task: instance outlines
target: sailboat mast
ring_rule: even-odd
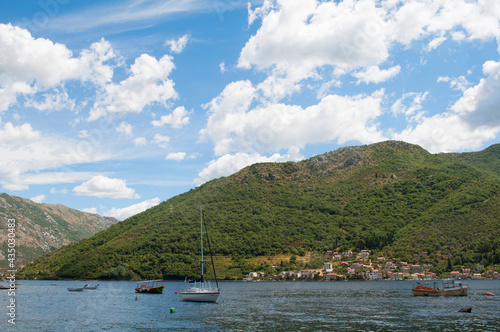
[[[200,220],[201,238],[201,275],[203,280],[204,270],[204,265],[203,248],[203,227],[202,210],[202,206],[200,202]]]

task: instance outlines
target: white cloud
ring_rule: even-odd
[[[279,67],[288,72],[302,68],[302,73],[293,79],[297,81],[304,77],[309,77],[316,68],[327,65],[339,66],[352,69],[364,66],[378,65],[387,59],[390,40],[385,19],[385,12],[372,1],[319,2],[314,0],[294,0],[292,1],[265,1],[264,5],[258,9],[258,16],[262,18],[261,26],[255,35],[251,37],[241,52],[238,63],[238,67],[247,68],[254,66],[260,69],[275,67]],[[255,19],[255,14],[250,16]]]
[[[170,142],[170,138],[168,136],[164,136],[159,134],[155,134],[153,140],[158,146],[162,148],[166,148],[167,147],[169,142]]]
[[[165,43],[165,45],[169,46],[171,52],[176,53],[178,54],[182,52],[186,46],[188,41],[190,37],[189,35],[185,35],[176,40],[167,40]]]
[[[421,93],[409,92],[411,93],[406,93],[400,98],[391,106],[391,110],[394,115],[403,114],[407,117],[413,116],[422,109],[422,104],[428,96],[428,92]]]
[[[48,29],[57,30],[63,29],[68,32],[74,33],[89,29],[108,27],[113,27],[120,24],[120,29],[131,30],[150,26],[152,21],[159,21],[173,15],[209,9],[214,9],[214,5],[210,2],[202,0],[179,1],[177,0],[152,1],[144,2],[145,1],[127,0],[129,1],[111,2],[103,2],[88,6],[88,9],[67,14],[62,13],[50,18],[44,28]]]
[[[41,171],[51,168],[64,167],[76,164],[99,161],[110,157],[100,150],[100,146],[84,141],[79,141],[48,136],[32,128],[31,124],[27,123],[16,127],[11,122],[7,122],[0,129],[0,154],[2,158],[0,162],[0,183],[5,189],[17,191],[28,189],[30,184],[44,184],[70,182],[77,178],[81,179],[82,173],[76,173],[71,170],[53,173],[46,173]]]
[[[154,198],[149,200],[148,200],[120,209],[116,208],[112,208],[112,209],[104,213],[105,216],[109,216],[114,217],[120,220],[123,220],[129,217],[144,211],[147,209],[157,205],[161,202],[159,198]]]
[[[250,38],[242,50],[238,62],[240,68],[256,68],[260,70],[273,70],[269,79],[278,80],[281,86],[291,87],[306,78],[315,77],[318,69],[327,66],[342,68],[348,71],[357,70],[358,77],[362,72],[368,74],[388,59],[392,47],[397,43],[409,46],[413,41],[430,38],[425,50],[431,51],[444,42],[449,33],[454,40],[486,40],[497,37],[500,26],[500,5],[498,1],[488,0],[475,2],[464,0],[410,0],[402,2],[390,0],[382,1],[367,0],[361,1],[352,1],[282,0],[265,0],[263,4],[253,10],[249,4],[249,25],[259,19],[263,21],[255,35]],[[370,81],[382,80],[391,77],[399,72],[396,66],[385,72],[377,72]],[[358,79],[366,80],[365,76]]]
[[[238,67],[243,68],[255,67],[260,70],[272,70],[267,78],[258,87],[263,95],[274,102],[301,90],[300,81],[310,78],[317,80],[322,79],[317,70],[325,66],[350,70],[360,67],[378,65],[388,58],[389,37],[382,32],[387,25],[384,21],[384,11],[368,1],[358,2],[318,2],[314,0],[294,0],[292,1],[265,1],[263,5],[253,11],[249,7],[249,19],[258,17],[262,19],[261,26],[255,35],[251,37],[242,50],[238,62]]]
[[[386,81],[391,78],[399,74],[401,67],[397,65],[387,69],[381,69],[377,66],[371,66],[367,68],[363,71],[359,71],[352,74],[358,79],[357,85],[361,82],[367,83],[380,83]]]
[[[118,84],[110,83],[106,85],[104,93],[98,96],[98,100],[94,104],[90,112],[89,121],[95,120],[108,114],[133,112],[138,114],[147,106],[153,103],[164,103],[171,99],[177,98],[177,94],[174,88],[174,82],[167,77],[175,67],[170,56],[166,55],[159,60],[147,54],[143,54],[137,58],[130,69],[131,75],[126,79],[122,81]]]
[[[68,93],[64,91],[55,90],[52,94],[42,94],[42,100],[40,101],[33,98],[29,100],[25,103],[25,106],[32,107],[38,110],[47,112],[63,110],[73,110],[75,107],[75,99],[70,99]]]
[[[183,106],[181,106],[174,109],[174,110],[171,114],[163,116],[161,116],[160,120],[155,120],[151,122],[152,125],[156,127],[161,127],[165,125],[165,124],[169,124],[174,128],[181,128],[185,125],[189,124],[189,117],[186,116],[188,113]]]
[[[139,138],[135,138],[133,141],[136,146],[145,146],[147,143],[147,141],[145,137],[137,137]]]
[[[405,141],[420,145],[432,153],[457,151],[469,149],[478,149],[484,141],[492,139],[500,132],[500,127],[483,126],[474,128],[469,125],[463,118],[456,114],[439,114],[437,115],[424,119],[415,127],[409,127],[401,132],[391,136],[392,139]]]
[[[77,195],[99,197],[101,198],[106,197],[115,199],[128,198],[139,198],[139,195],[135,194],[135,190],[127,187],[125,181],[120,179],[109,178],[101,175],[98,175],[85,182],[80,185],[73,188],[73,190]]]
[[[200,130],[200,137],[202,140],[207,139],[211,139],[216,142],[215,151],[216,155],[227,153],[226,143],[229,143],[226,136],[230,132],[242,132],[244,125],[243,121],[240,122],[240,115],[242,120],[250,106],[251,102],[255,97],[255,89],[250,81],[238,81],[227,85],[222,93],[212,101],[202,106],[210,111],[210,115],[208,119],[206,128]]]
[[[67,194],[68,190],[66,188],[60,189],[62,190],[58,190],[55,188],[51,188],[50,191],[50,193],[54,195],[55,194],[63,194],[63,195]]]
[[[227,71],[227,69],[224,61],[219,64],[221,74],[222,73],[223,73]]]
[[[304,159],[299,153],[299,149],[292,147],[286,155],[281,155],[276,153],[269,157],[263,156],[257,153],[248,154],[248,153],[225,154],[217,159],[210,162],[207,167],[198,174],[199,177],[195,180],[196,183],[201,184],[213,179],[230,175],[242,169],[247,166],[260,162],[273,162],[296,161]]]
[[[88,131],[86,130],[82,130],[78,132],[78,137],[82,139],[84,139],[88,137]]]
[[[55,88],[59,85],[69,80],[79,80],[83,82],[89,81],[101,85],[111,80],[113,71],[105,62],[113,59],[115,55],[109,43],[104,40],[91,45],[90,50],[83,50],[78,58],[73,56],[72,52],[65,46],[42,38],[33,38],[28,30],[15,27],[10,24],[0,24],[0,56],[1,60],[0,66],[0,112],[6,110],[16,102],[18,94],[30,96],[37,92]],[[46,110],[50,107],[58,108],[71,106],[73,102],[68,99],[65,92],[55,89],[52,94],[45,95],[45,101],[34,101],[28,102],[29,105],[42,110]]]
[[[337,140],[340,144],[353,140],[369,143],[385,139],[374,122],[376,118],[382,114],[381,104],[384,91],[378,91],[370,96],[360,95],[350,96],[328,95],[321,99],[318,105],[313,105],[304,109],[299,106],[271,103],[260,105],[250,110],[250,102],[253,98],[255,91],[252,87],[250,82],[241,81],[229,84],[222,93],[205,106],[210,110],[210,116],[207,123],[207,127],[200,132],[202,138],[209,138],[214,142],[216,156],[233,152],[262,153],[270,151],[275,151],[292,146],[303,147],[308,144],[333,142]]]
[[[177,161],[184,160],[186,156],[186,153],[184,152],[175,152],[177,153],[172,153],[168,154],[165,158],[167,160],[173,160]]]
[[[80,210],[83,212],[95,214],[99,214],[97,212],[97,208],[85,208]]]
[[[43,202],[45,199],[45,195],[41,194],[41,195],[36,196],[29,199],[32,200],[34,202],[39,203],[43,203]]]
[[[427,51],[431,51],[435,49],[441,45],[446,39],[446,37],[440,36],[435,38],[430,42],[429,43],[427,47]]]
[[[116,131],[124,134],[128,136],[132,135],[132,125],[126,122],[121,122],[119,126],[117,128],[116,126]]]
[[[500,62],[488,61],[483,64],[483,72],[486,78],[482,78],[478,84],[465,90],[462,97],[450,108],[460,114],[466,119],[468,123],[474,126],[487,126],[498,129],[500,125],[500,118],[498,115],[498,105],[500,105]]]
[[[466,76],[461,76],[457,78],[453,78],[449,77],[445,76],[447,77],[438,77],[438,82],[445,82],[449,83],[452,89],[464,92],[471,84],[470,83],[465,77]]]

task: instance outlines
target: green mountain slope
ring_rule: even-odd
[[[486,266],[499,264],[500,244],[500,145],[495,145],[481,152],[462,154],[431,154],[420,147],[402,142],[387,141],[373,145],[343,148],[296,163],[265,163],[252,165],[231,176],[214,180],[117,224],[94,236],[46,255],[26,267],[23,272],[25,277],[52,278],[172,278],[196,275],[199,247],[199,204],[202,203],[220,278],[239,278],[250,270],[259,268],[256,257],[275,257],[281,255],[302,255],[307,252],[323,253],[328,250],[368,249],[391,258],[410,260],[415,252],[428,251],[427,263],[432,263],[436,272],[442,272],[454,265],[480,263]]]
[[[8,221],[14,218],[16,227],[13,231],[16,249],[15,262],[17,267],[38,257],[48,252],[59,248],[70,243],[89,237],[107,228],[118,221],[116,218],[102,217],[96,214],[87,213],[60,205],[44,204],[37,203],[30,200],[1,193],[0,198],[0,270],[6,270],[8,265]]]

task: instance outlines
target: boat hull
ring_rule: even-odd
[[[220,294],[220,292],[180,292],[180,296],[183,301],[200,302],[216,302]]]
[[[438,290],[434,289],[430,290],[425,290],[413,289],[413,295],[416,296],[467,296],[468,294],[468,286],[464,286],[462,287],[451,289],[442,289]]]
[[[162,286],[157,286],[159,287],[154,287],[146,289],[138,289],[137,288],[136,293],[145,293],[158,294],[162,294],[164,287]]]

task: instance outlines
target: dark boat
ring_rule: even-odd
[[[143,281],[137,282],[137,287],[135,288],[135,292],[138,293],[142,293],[161,294],[162,292],[165,287],[163,284],[163,280],[151,280],[149,281]]]

